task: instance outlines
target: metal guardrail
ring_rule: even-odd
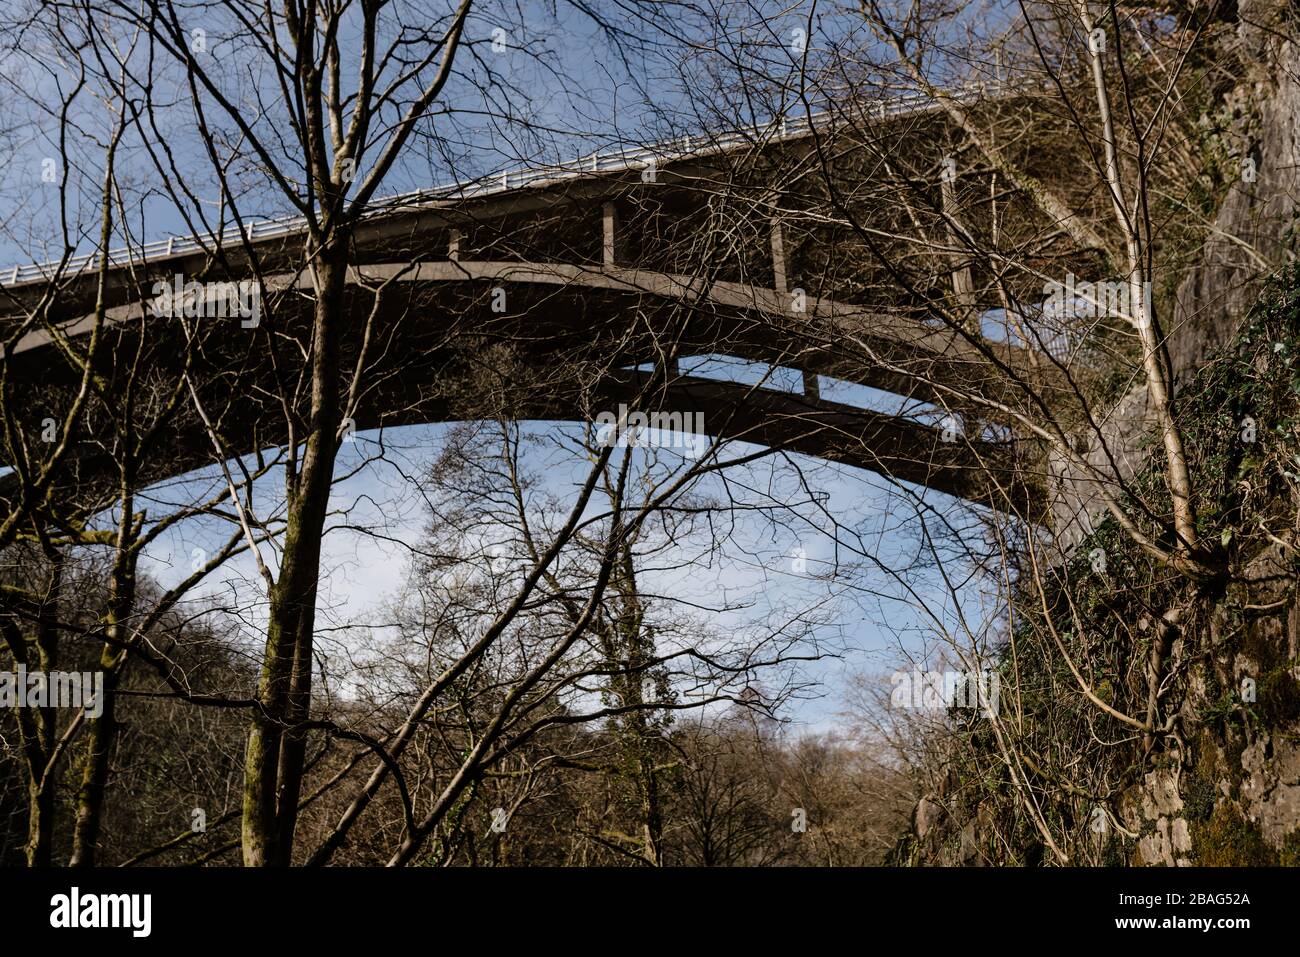
[[[800,117],[782,117],[772,121],[710,135],[688,136],[642,148],[601,151],[562,164],[516,167],[442,186],[394,195],[377,200],[367,218],[402,210],[417,209],[433,203],[472,199],[526,188],[535,184],[649,167],[653,163],[720,153],[752,143],[756,137],[796,138],[837,125],[839,115],[823,111]],[[109,250],[109,266],[136,264],[202,250],[242,237],[240,228],[231,225],[220,232],[171,237],[137,246]],[[307,224],[303,216],[249,222],[243,231],[250,243],[303,232]],[[911,92],[877,102],[874,112],[881,119],[935,108],[937,103],[924,93]],[[52,277],[61,263],[60,259],[0,269],[0,285],[9,286]],[[961,101],[970,101],[1005,89],[1009,84],[976,84],[948,91],[948,96]],[[103,266],[103,254],[96,253],[70,258],[63,266],[63,276],[72,276]]]

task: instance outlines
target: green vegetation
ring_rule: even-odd
[[[1241,753],[1256,733],[1284,732],[1300,718],[1300,685],[1286,656],[1285,624],[1297,577],[1296,552],[1290,542],[1300,490],[1300,270],[1292,270],[1271,283],[1232,344],[1210,360],[1180,392],[1176,411],[1190,450],[1200,533],[1225,571],[1220,580],[1192,585],[1144,553],[1111,517],[1102,522],[1066,565],[1020,582],[1018,623],[1007,639],[1002,658],[1004,687],[1018,687],[1003,718],[1017,728],[1025,775],[1053,832],[1078,835],[1072,858],[1085,862],[1123,864],[1135,846],[1133,839],[1113,834],[1103,841],[1089,841],[1089,815],[1098,804],[1118,809],[1127,795],[1141,794],[1153,769],[1176,773],[1198,863],[1219,865],[1295,861],[1299,838],[1275,850],[1219,789],[1240,794]],[[1015,820],[1015,836],[1001,846],[1043,849],[1041,834],[1016,807],[1015,782],[1006,774],[988,775],[996,751],[987,728],[971,727],[958,761],[957,821],[991,801]],[[1061,652],[1063,646],[1098,700],[1141,723],[1147,718],[1149,661],[1162,614],[1178,604],[1185,610],[1162,674],[1154,741],[1089,701]],[[1137,476],[1127,508],[1143,532],[1166,544],[1171,533],[1140,503],[1161,501],[1162,470],[1154,449],[1150,465]],[[1256,681],[1255,701],[1243,695],[1242,676]],[[1139,834],[1154,833],[1149,818],[1136,823]],[[1173,719],[1185,702],[1194,717]]]

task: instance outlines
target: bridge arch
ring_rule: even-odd
[[[359,312],[368,291],[401,289],[407,299],[393,310],[409,309],[425,294],[466,303],[484,300],[484,292],[499,288],[523,294],[525,308],[494,315],[480,304],[461,330],[485,341],[514,339],[531,345],[536,361],[551,364],[551,386],[566,343],[591,332],[590,299],[597,297],[615,313],[675,307],[690,314],[678,345],[734,355],[740,359],[797,369],[808,379],[823,375],[924,401],[942,398],[926,383],[948,379],[968,383],[988,370],[987,358],[954,330],[935,328],[854,305],[806,296],[799,310],[788,291],[620,266],[501,261],[450,260],[412,263],[372,263],[352,267],[347,278]],[[642,335],[603,353],[599,371],[539,392],[522,387],[508,400],[513,418],[586,422],[621,405],[651,411],[703,412],[705,434],[833,460],[1036,519],[1042,513],[1038,496],[1006,445],[971,436],[958,441],[925,423],[823,398],[815,385],[797,394],[644,366],[656,357]],[[453,421],[475,416],[427,385],[446,367],[465,360],[439,339],[436,320],[398,343],[393,368],[376,371],[383,384],[365,393],[351,415],[358,430]],[[234,455],[282,442],[289,437],[267,421],[267,404],[235,400],[236,413],[223,417],[221,443]],[[167,474],[183,474],[213,461],[212,439],[193,421],[168,437]],[[829,350],[801,348],[800,334],[826,328],[859,336],[887,361],[879,365],[847,364]],[[43,330],[21,339],[8,360],[23,375],[38,380],[53,344]],[[148,300],[138,299],[108,309],[105,321],[119,329],[179,322],[151,314]],[[312,292],[308,276],[281,272],[263,279],[269,293]],[[67,335],[82,335],[91,328],[94,316],[82,316],[64,325]],[[1024,359],[1013,346],[996,346],[1009,362]],[[83,467],[95,472],[90,455]],[[260,385],[244,382],[250,393]]]

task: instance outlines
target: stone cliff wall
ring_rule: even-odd
[[[1300,247],[1300,43],[1300,10],[1273,0],[1241,0],[1232,43],[1234,60],[1249,65],[1218,99],[1219,115],[1205,118],[1218,163],[1255,171],[1228,185],[1195,263],[1175,291],[1164,318],[1181,406],[1190,404],[1199,418],[1190,440],[1219,446],[1196,449],[1198,492],[1212,502],[1201,514],[1228,553],[1232,572],[1222,590],[1199,596],[1169,654],[1178,674],[1171,677],[1170,700],[1179,701],[1175,735],[1152,755],[1139,750],[1114,779],[1128,782],[1107,804],[1111,817],[1094,830],[1084,818],[1091,804],[1062,802],[1053,826],[1077,835],[1095,831],[1094,863],[1158,865],[1300,864],[1300,309],[1298,276],[1287,268]],[[898,863],[964,865],[1048,862],[1052,857],[1018,808],[1014,781],[957,780],[970,769],[956,763],[915,809],[910,833],[895,851]],[[1067,589],[1092,574],[1079,555],[1106,538],[1103,511],[1076,474],[1054,463],[1061,480],[1053,513]],[[1103,427],[1103,441],[1094,441],[1087,454],[1096,465],[1113,459],[1125,479],[1140,476],[1150,453],[1150,428],[1145,389],[1138,387],[1116,401]],[[1270,275],[1287,277],[1260,327],[1241,331]],[[1257,418],[1268,440],[1246,449],[1234,436],[1244,414]],[[1141,590],[1153,580],[1085,584],[1102,591]],[[1129,646],[1130,661],[1147,654],[1150,633]],[[1155,590],[1140,597],[1152,609],[1170,597]],[[1048,646],[1043,663],[1060,657]]]
[[[1176,390],[1181,388],[1209,354],[1228,343],[1259,294],[1265,279],[1300,252],[1300,84],[1300,44],[1294,37],[1300,15],[1274,0],[1242,0],[1230,49],[1232,62],[1242,64],[1246,74],[1219,98],[1214,115],[1206,115],[1207,147],[1228,177],[1228,185],[1196,262],[1179,285],[1161,321],[1168,338]],[[1114,466],[1120,479],[1128,481],[1143,460],[1152,426],[1145,385],[1129,390],[1108,409],[1098,437],[1091,437],[1085,454],[1091,466],[1107,475]],[[1059,460],[1053,460],[1053,510],[1057,547],[1064,553],[1093,531],[1104,511],[1085,472]]]

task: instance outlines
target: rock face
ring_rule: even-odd
[[[1272,267],[1295,259],[1300,240],[1296,219],[1300,206],[1300,45],[1294,38],[1295,23],[1279,25],[1276,0],[1242,0],[1238,33],[1244,60],[1258,66],[1229,96],[1230,130],[1256,182],[1244,181],[1229,192],[1216,217],[1216,235],[1207,241],[1200,261],[1179,287],[1170,334],[1170,357],[1179,381],[1195,370],[1210,352],[1228,343],[1258,292],[1259,255]],[[1184,865],[1193,847],[1192,832],[1206,832],[1195,848],[1200,863],[1263,863],[1300,828],[1300,751],[1293,722],[1288,726],[1259,729],[1250,741],[1215,740],[1205,732],[1199,744],[1209,751],[1201,757],[1199,774],[1188,776],[1173,770],[1150,775],[1126,804],[1131,810],[1130,824],[1139,831],[1138,862],[1150,865]],[[1272,664],[1295,662],[1300,646],[1300,606],[1291,600],[1284,636],[1271,618],[1253,623],[1252,648],[1269,649],[1274,662],[1262,662],[1240,655],[1226,667],[1232,688],[1257,679]],[[1276,554],[1259,559],[1254,576],[1263,581],[1288,581],[1294,573]],[[1191,794],[1191,814],[1183,800],[1183,793]]]
[[[1241,0],[1237,33],[1241,59],[1255,68],[1228,94],[1220,120],[1224,125],[1226,150],[1241,164],[1242,176],[1220,205],[1214,231],[1205,244],[1201,260],[1178,288],[1172,324],[1166,328],[1176,375],[1195,369],[1210,351],[1227,344],[1259,291],[1258,275],[1264,262],[1273,268],[1295,256],[1300,243],[1295,217],[1300,206],[1300,45],[1286,34],[1296,28],[1280,16],[1282,6],[1275,0]]]
[[[1104,421],[1099,423],[1099,435],[1091,438],[1083,455],[1090,469],[1084,469],[1054,452],[1050,459],[1054,549],[1062,556],[1068,555],[1080,541],[1094,532],[1099,521],[1107,514],[1095,491],[1093,475],[1111,475],[1124,482],[1130,480],[1145,458],[1146,448],[1153,430],[1153,422],[1146,386],[1140,386],[1129,391],[1110,409]]]
[[[1123,805],[1124,823],[1138,832],[1137,852],[1140,863],[1184,866],[1190,863],[1187,855],[1193,850],[1189,823],[1184,813],[1185,805],[1179,791],[1179,773],[1177,769],[1152,772],[1146,775],[1143,785],[1126,796]]]
[[[1227,128],[1248,175],[1227,194],[1215,220],[1215,234],[1205,245],[1201,260],[1179,287],[1170,334],[1171,357],[1177,378],[1183,380],[1214,350],[1228,343],[1259,292],[1260,255],[1272,268],[1295,259],[1300,241],[1300,44],[1293,38],[1296,24],[1280,21],[1277,0],[1242,0],[1238,33],[1244,61],[1257,66],[1227,97]],[[1283,713],[1284,726],[1247,731],[1247,741],[1217,740],[1208,730],[1201,733],[1199,772],[1190,776],[1175,769],[1149,774],[1126,802],[1130,823],[1140,834],[1135,864],[1185,865],[1194,849],[1198,863],[1237,864],[1272,862],[1272,852],[1280,848],[1285,857],[1300,825],[1300,748],[1294,716]],[[1221,667],[1226,685],[1237,687],[1280,665],[1284,673],[1300,651],[1300,606],[1287,594],[1274,594],[1279,602],[1289,602],[1284,635],[1276,617],[1255,621],[1249,647],[1267,650],[1272,662],[1241,656]],[[1295,573],[1278,553],[1263,555],[1246,575],[1262,582],[1291,582]],[[1213,702],[1192,699],[1186,709],[1189,720]],[[1137,394],[1127,398],[1140,407]]]
[[[1158,761],[1112,803],[1113,815],[1075,824],[1092,831],[1091,861],[1075,845],[1074,862],[1161,866],[1300,865],[1300,597],[1296,593],[1297,572],[1289,550],[1277,546],[1258,556],[1244,569],[1239,586],[1263,612],[1246,619],[1211,601],[1182,639],[1210,652],[1190,659],[1186,696],[1179,713],[1180,743],[1161,753]],[[998,821],[988,799],[972,807],[956,798],[949,783],[917,803],[910,836],[898,846],[897,862],[954,867],[1004,863],[1002,844],[988,839]],[[1033,863],[1034,855],[1018,847],[1016,863]]]
[[[1209,651],[1188,668],[1188,693],[1179,716],[1184,745],[1170,750],[1114,803],[1115,815],[1095,827],[1096,845],[1120,849],[1106,857],[1109,863],[1171,866],[1300,863],[1300,599],[1297,595],[1298,566],[1294,549],[1276,546],[1255,557],[1242,574],[1246,598],[1231,610],[1221,602],[1203,608],[1190,639]],[[1213,233],[1175,295],[1172,316],[1164,319],[1177,384],[1184,385],[1210,352],[1229,343],[1260,292],[1263,276],[1295,258],[1300,248],[1300,52],[1300,10],[1272,0],[1240,0],[1236,37],[1242,61],[1253,66],[1226,96],[1221,121],[1226,154],[1253,172],[1231,187],[1217,211]],[[913,833],[898,847],[900,863],[976,864],[984,807],[959,810],[932,794],[918,807]],[[1150,434],[1145,388],[1136,388],[1118,401],[1101,428],[1105,443],[1093,442],[1086,455],[1097,466],[1110,461],[1124,478],[1131,477],[1146,457]],[[1054,512],[1058,548],[1066,553],[1094,530],[1103,510],[1076,473],[1056,462],[1052,468],[1060,480]]]
[[[1211,118],[1223,153],[1237,176],[1221,203],[1198,260],[1176,290],[1171,315],[1161,319],[1168,341],[1177,390],[1211,352],[1227,344],[1259,294],[1264,277],[1295,257],[1300,247],[1300,104],[1300,43],[1296,39],[1298,14],[1276,0],[1241,0],[1236,31],[1237,57],[1251,69],[1224,97],[1219,115]],[[1127,481],[1141,462],[1152,428],[1145,386],[1137,386],[1117,401],[1100,424],[1100,438],[1091,437],[1085,456],[1093,468]],[[1053,509],[1057,549],[1066,553],[1093,530],[1104,510],[1083,471],[1057,460],[1051,466],[1054,477]]]

